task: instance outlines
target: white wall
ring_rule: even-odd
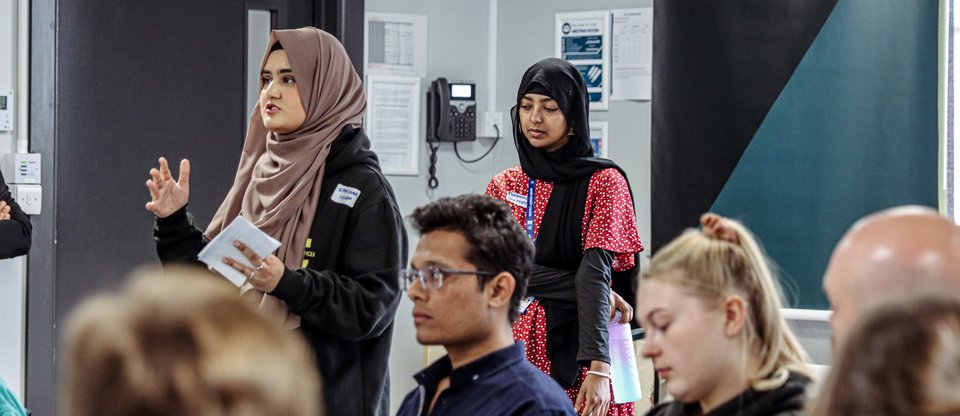
[[[24,365],[25,281],[26,277],[26,257],[20,257],[14,259],[0,260],[0,335],[0,375],[18,397],[23,400]],[[17,90],[17,69],[18,15],[17,0],[0,0],[0,89],[14,89],[15,99],[13,104],[18,112],[27,110],[16,107],[19,94],[23,94],[28,92]],[[10,132],[0,132],[0,161],[5,154],[15,152],[16,136]]]
[[[413,209],[440,197],[471,193],[482,193],[493,175],[518,163],[507,112],[514,103],[519,81],[525,69],[540,59],[554,55],[554,12],[643,7],[652,5],[652,0],[598,0],[589,5],[577,0],[539,0],[535,1],[497,1],[496,111],[505,112],[506,135],[488,157],[479,163],[468,165],[457,161],[451,144],[443,144],[438,154],[437,175],[440,187],[432,193],[427,192],[428,149],[421,145],[420,176],[392,176],[388,178],[395,189],[402,215],[409,215]],[[428,22],[427,77],[421,81],[423,95],[430,81],[438,77],[476,81],[478,89],[478,111],[485,111],[489,105],[488,56],[488,1],[462,0],[366,0],[366,11],[426,15]],[[609,153],[626,171],[633,187],[641,236],[645,242],[650,234],[650,102],[634,102],[614,101],[607,112],[591,112],[591,120],[609,121]],[[403,298],[397,315],[390,363],[392,408],[394,412],[405,394],[416,386],[411,376],[423,367],[424,350],[416,343],[409,299]],[[481,138],[477,142],[462,144],[459,152],[467,159],[479,157],[494,140]],[[424,108],[421,104],[420,132],[425,131]],[[417,242],[416,235],[410,235],[411,253]]]

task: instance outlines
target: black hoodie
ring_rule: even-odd
[[[322,379],[326,415],[386,415],[389,411],[389,387],[388,362],[394,318],[400,298],[398,271],[406,263],[407,241],[396,199],[391,187],[381,172],[375,154],[369,150],[370,143],[363,131],[347,126],[333,144],[327,160],[317,211],[306,245],[302,268],[294,270],[287,269],[271,295],[283,300],[292,312],[301,317],[300,330],[313,348]],[[201,231],[191,224],[189,215],[183,210],[158,221],[155,232],[158,254],[163,262],[193,262],[205,243]]]
[[[0,201],[4,201],[10,208],[10,218],[7,220],[0,221],[0,259],[10,258],[27,254],[31,245],[31,239],[32,225],[29,218],[22,210],[12,196],[4,180],[2,174],[0,174]]]
[[[751,389],[744,392],[714,409],[705,415],[701,414],[701,407],[699,403],[684,403],[673,401],[659,405],[650,411],[646,416],[797,416],[802,415],[802,411],[807,395],[807,387],[810,383],[810,379],[799,373],[791,372],[786,382],[781,386],[773,390],[759,391]]]

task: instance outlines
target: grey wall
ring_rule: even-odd
[[[554,55],[554,13],[561,12],[646,7],[653,5],[651,0],[597,0],[588,5],[581,1],[569,0],[498,1],[496,111],[504,112],[507,134],[487,158],[476,164],[466,165],[457,160],[451,144],[443,144],[438,152],[437,176],[440,185],[433,193],[427,193],[428,148],[421,146],[420,176],[392,176],[388,178],[394,187],[402,213],[407,216],[415,208],[439,197],[470,193],[482,193],[491,177],[502,170],[518,164],[507,112],[514,103],[517,87],[524,71],[536,61]],[[438,77],[478,82],[478,111],[486,110],[489,102],[488,61],[488,1],[448,0],[366,0],[366,11],[426,15],[428,22],[427,76],[421,83],[424,94],[430,81]],[[633,187],[641,236],[645,244],[650,233],[650,102],[611,101],[608,111],[590,112],[591,120],[609,122],[609,155],[625,169]],[[391,396],[394,410],[405,394],[416,386],[410,377],[423,366],[423,349],[416,343],[409,300],[404,299],[398,312],[391,358]],[[476,158],[489,148],[494,139],[481,138],[477,142],[460,145],[460,154],[467,159]],[[426,131],[422,107],[420,132]],[[417,237],[411,234],[411,250],[415,248]]]

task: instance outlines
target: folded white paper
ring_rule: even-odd
[[[222,262],[223,258],[230,258],[253,269],[259,265],[252,265],[239,249],[234,246],[234,242],[239,240],[243,243],[262,259],[280,247],[281,243],[269,235],[261,231],[245,218],[238,216],[223,231],[207,244],[205,248],[198,254],[198,259],[204,263],[211,269],[216,271],[239,287],[247,277],[232,267]]]

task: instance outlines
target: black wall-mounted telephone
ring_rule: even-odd
[[[477,123],[476,110],[476,87],[474,83],[464,82],[449,82],[443,77],[432,81],[427,93],[427,141],[434,142],[455,142],[476,140],[476,127]]]

